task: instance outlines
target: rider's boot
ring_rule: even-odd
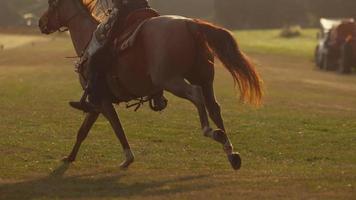
[[[94,80],[97,78],[90,78],[88,81],[87,85],[81,98],[80,101],[73,101],[69,102],[69,105],[74,108],[82,111],[86,113],[100,112],[100,110],[99,101],[95,101],[91,100],[94,98],[91,96],[95,96],[94,92],[92,92],[93,90]]]

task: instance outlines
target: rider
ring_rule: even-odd
[[[92,38],[84,54],[79,63],[81,65],[86,62],[88,65],[89,72],[87,84],[83,96],[79,102],[70,102],[70,105],[74,108],[87,112],[94,112],[98,110],[103,96],[110,94],[108,87],[105,80],[105,69],[101,66],[106,60],[106,65],[108,56],[107,54],[110,43],[115,35],[115,31],[119,30],[121,24],[130,13],[136,10],[144,8],[150,8],[147,0],[113,0],[113,7],[107,19],[100,24],[98,26],[96,30],[93,34]],[[153,104],[152,109],[156,111],[162,110],[167,106],[167,101],[163,95],[163,91],[156,95],[152,96]],[[88,96],[88,101],[86,100]]]

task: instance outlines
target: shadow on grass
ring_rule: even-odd
[[[53,199],[62,198],[66,199],[81,198],[110,198],[121,197],[125,198],[134,197],[160,196],[183,193],[187,192],[205,190],[216,186],[211,183],[195,184],[192,182],[209,177],[207,175],[203,175],[185,176],[169,178],[148,180],[144,177],[138,181],[127,181],[131,183],[120,182],[120,179],[125,176],[124,172],[117,174],[108,174],[101,176],[97,174],[90,174],[77,176],[63,177],[64,174],[70,165],[68,164],[62,164],[47,177],[39,179],[32,180],[14,183],[0,184],[0,199],[4,199],[8,200],[13,199]]]

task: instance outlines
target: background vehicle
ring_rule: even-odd
[[[317,66],[321,69],[330,70],[337,70],[343,73],[351,73],[354,66],[356,66],[356,24],[354,19],[327,19],[323,18],[320,20],[321,28],[320,33],[318,33],[318,38],[319,42],[315,50],[315,62]]]

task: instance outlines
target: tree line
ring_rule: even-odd
[[[35,16],[39,16],[46,8],[48,4],[48,0],[0,0],[0,26],[20,26],[25,24],[23,17],[24,14],[31,13],[35,15]]]
[[[356,17],[356,0],[151,0],[152,5],[163,13],[176,14],[196,17],[200,17],[215,21],[231,28],[277,28],[288,25],[299,25],[311,27],[316,27],[318,25],[320,17],[337,18],[341,18]]]
[[[165,14],[181,15],[186,16],[192,17],[207,18],[213,18],[214,12],[214,0],[149,0],[150,3],[153,8],[157,9],[160,13]]]
[[[288,25],[299,25],[311,27],[317,26],[320,17],[340,18],[349,17],[356,17],[356,0],[149,0],[150,4],[162,14],[173,14],[207,19],[213,21],[231,28],[277,28]],[[32,13],[37,17],[47,8],[48,0],[0,0],[0,26],[22,25],[22,15],[26,13]]]
[[[320,17],[337,18],[343,18],[356,17],[356,0],[215,0],[214,5],[216,19],[227,26],[237,28],[274,28],[289,25],[300,25],[312,27],[317,26]]]

